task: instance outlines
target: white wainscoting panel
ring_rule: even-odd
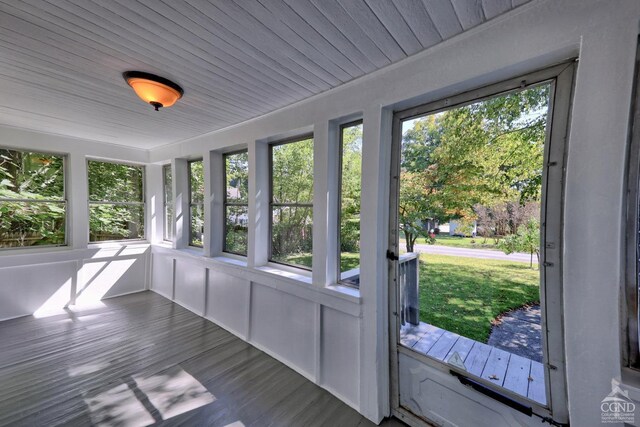
[[[173,299],[173,291],[174,275],[173,266],[174,262],[173,258],[160,254],[153,253],[152,256],[152,271],[151,290],[152,290],[169,299]]]
[[[268,287],[256,284],[252,285],[251,321],[250,340],[263,348],[279,355],[287,362],[311,378],[315,377],[315,364],[316,358],[314,342],[315,338],[314,331],[314,303]]]
[[[321,360],[321,384],[332,391],[354,407],[359,400],[359,366],[360,362],[359,335],[360,319],[327,307],[322,307]]]
[[[0,321],[16,317],[32,314],[38,311],[47,311],[61,309],[70,302],[73,282],[76,274],[76,261],[71,261],[54,263],[38,264],[4,268],[0,269]]]
[[[237,335],[247,339],[248,323],[248,314],[250,303],[250,281],[214,270],[209,270],[207,300],[207,306],[206,317],[216,323],[231,331]]]
[[[91,304],[104,298],[127,294],[144,290],[146,271],[146,255],[133,255],[108,258],[84,259],[80,271],[76,299],[76,303],[80,305],[87,303]]]
[[[200,265],[184,259],[176,259],[175,272],[175,301],[194,312],[201,315],[204,313],[205,305],[205,283],[206,269]]]

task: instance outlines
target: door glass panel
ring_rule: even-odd
[[[546,406],[542,348],[539,259],[543,164],[549,107],[550,82],[439,111],[402,120],[398,227],[401,253],[399,267],[401,331],[400,345],[463,370],[471,377],[477,377]]]

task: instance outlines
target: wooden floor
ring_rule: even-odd
[[[370,426],[374,425],[335,397],[286,366],[214,324],[149,291],[104,301],[104,307],[38,319],[31,316],[0,322],[0,426],[76,426],[99,425],[126,426],[151,424],[197,426]],[[382,425],[403,425],[395,419],[385,421]]]
[[[457,352],[463,362],[467,372],[541,404],[546,406],[546,400],[543,364],[464,337],[422,322],[418,325],[410,327],[401,332],[401,344],[412,349],[435,359],[449,363],[452,356]]]

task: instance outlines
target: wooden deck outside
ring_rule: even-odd
[[[463,362],[468,373],[487,380],[512,392],[546,406],[546,400],[543,364],[470,339],[426,323],[420,322],[421,324],[404,329],[401,333],[401,344],[429,357],[448,363],[449,359],[457,352]]]

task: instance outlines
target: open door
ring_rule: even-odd
[[[413,425],[424,425],[425,421],[438,425],[481,426],[540,425],[541,421],[560,426],[568,422],[565,377],[562,311],[562,238],[565,147],[575,62],[570,62],[394,114],[390,216],[390,313],[392,409],[395,415]]]

